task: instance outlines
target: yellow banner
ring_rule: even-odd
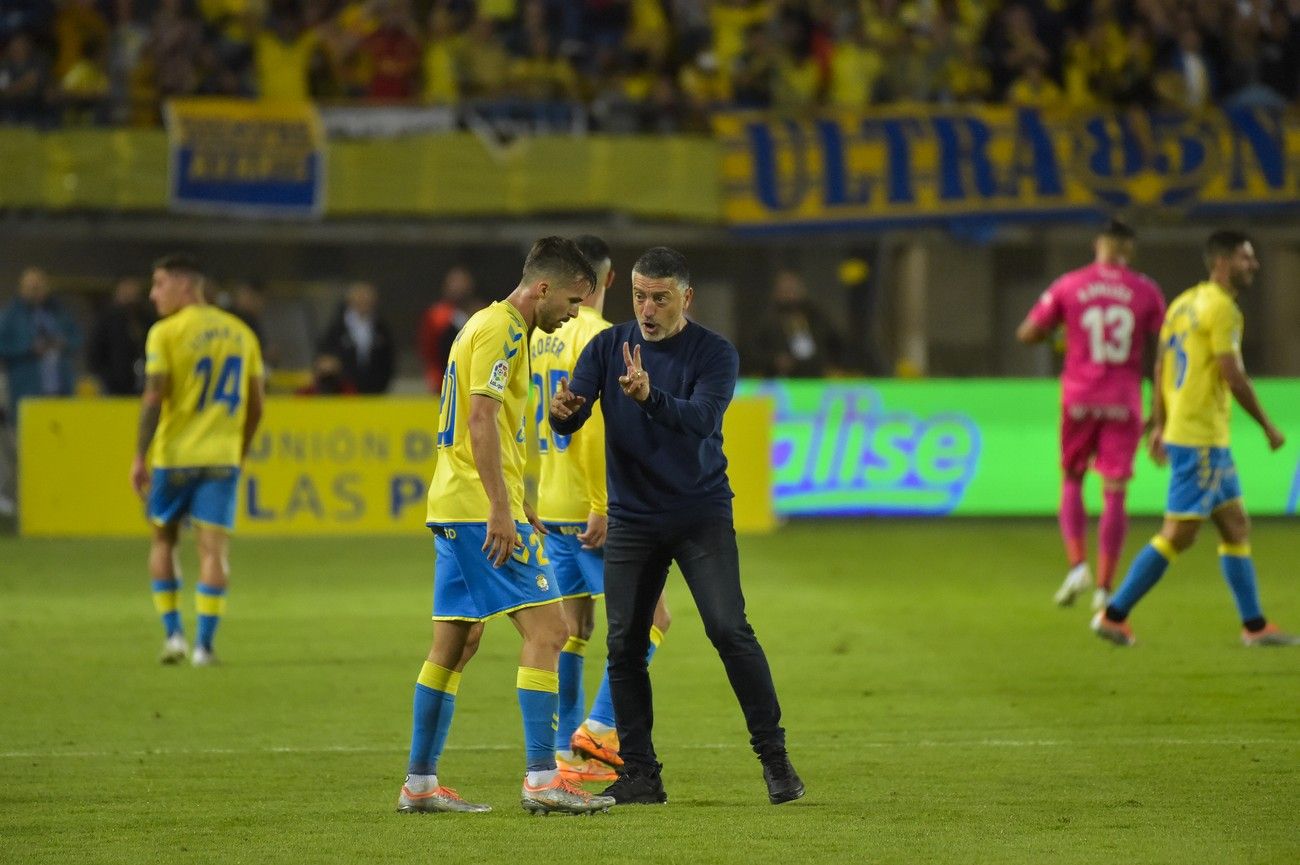
[[[379,140],[336,139],[324,143],[328,171],[322,197],[326,216],[347,218],[381,215],[438,216],[508,216],[561,211],[629,213],[640,217],[717,222],[721,219],[718,149],[711,139],[693,136],[590,136],[550,135],[524,139],[505,152],[490,151],[474,134],[419,134]],[[169,153],[179,161],[181,151],[159,130],[57,130],[46,132],[17,128],[0,129],[0,207],[59,211],[79,209],[161,211],[169,205]]]
[[[867,115],[831,114],[809,119],[784,119],[765,114],[739,113],[716,116],[714,126],[721,150],[725,221],[740,228],[841,227],[917,222],[1036,220],[1047,217],[1084,217],[1121,208],[1151,207],[1193,214],[1262,212],[1279,209],[1300,212],[1300,115],[1245,109],[1196,117],[1158,113],[1096,114],[1047,113],[1003,106],[898,110]]]
[[[275,536],[419,534],[424,531],[426,493],[435,458],[437,400],[421,398],[272,398],[267,402],[266,419],[253,444],[241,480],[236,534]],[[143,504],[129,487],[128,472],[134,442],[139,403],[127,399],[70,400],[29,399],[20,411],[20,532],[26,536],[130,536],[148,533]],[[774,528],[770,459],[772,404],[769,398],[736,400],[726,415],[724,427],[738,530],[756,532]]]

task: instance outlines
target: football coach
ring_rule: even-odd
[[[660,246],[643,253],[632,270],[634,320],[608,328],[595,337],[581,354],[570,382],[562,381],[549,405],[551,429],[567,436],[582,427],[598,399],[605,423],[609,529],[605,549],[605,598],[608,620],[608,671],[624,767],[619,778],[604,792],[620,803],[662,803],[667,800],[652,739],[653,705],[646,657],[654,609],[672,562],[676,561],[694,598],[708,636],[720,657],[749,729],[751,745],[761,762],[770,802],[778,804],[800,798],[805,788],[788,759],[779,703],[766,656],[746,618],[727,469],[721,432],[724,413],[732,398],[738,373],[738,353],[729,340],[685,318],[694,294],[685,258],[675,250]]]

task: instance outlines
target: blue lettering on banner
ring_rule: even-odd
[[[1228,112],[1233,128],[1232,166],[1230,176],[1230,187],[1236,190],[1245,190],[1246,184],[1245,149],[1242,144],[1247,142],[1255,158],[1255,168],[1271,189],[1282,189],[1285,184],[1286,167],[1284,131],[1280,112],[1237,108]]]
[[[332,489],[335,496],[347,509],[336,510],[333,515],[335,520],[342,522],[353,522],[363,517],[365,513],[365,501],[360,491],[355,488],[361,481],[360,475],[354,472],[342,473],[333,479]]]
[[[259,501],[258,490],[258,478],[249,473],[246,477],[246,513],[249,518],[255,520],[274,520],[277,516],[276,512],[262,508]]]
[[[320,496],[312,479],[308,474],[301,474],[294,483],[284,513],[284,517],[287,521],[297,515],[301,510],[307,510],[318,520],[322,520],[324,516],[324,509]]]
[[[954,510],[975,473],[979,461],[981,440],[977,424],[961,413],[940,413],[925,418],[908,412],[887,410],[877,390],[863,387],[828,387],[814,412],[801,412],[791,407],[789,396],[779,383],[759,387],[758,392],[776,398],[773,456],[775,510],[780,514],[897,515],[946,515]]]
[[[424,462],[433,458],[435,447],[434,439],[427,431],[415,429],[406,432],[403,439],[405,459],[409,462]]]
[[[770,123],[754,123],[747,127],[753,153],[757,197],[769,208],[775,210],[786,210],[795,208],[804,197],[808,188],[806,145],[800,124],[791,120]],[[794,168],[792,175],[788,177],[778,170],[778,144],[775,133],[779,129],[789,138],[781,144],[782,149],[789,151]]]
[[[415,475],[404,474],[392,476],[389,486],[389,516],[395,519],[400,517],[404,509],[416,502],[424,502],[426,498],[426,483],[424,479]]]
[[[1175,112],[1048,114],[1034,108],[943,109],[861,117],[841,113],[806,119],[751,114],[720,115],[714,120],[724,149],[724,191],[729,219],[739,227],[763,228],[796,222],[811,227],[843,228],[851,223],[1021,220],[1032,219],[1035,212],[1091,219],[1116,207],[1181,208],[1195,214],[1231,206],[1247,212],[1264,206],[1300,208],[1296,193],[1300,128],[1294,115],[1252,107],[1194,116]]]

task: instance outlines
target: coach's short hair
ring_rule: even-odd
[[[649,279],[674,279],[681,288],[690,286],[690,274],[684,256],[675,250],[667,247],[654,247],[642,254],[633,267],[633,272]]]
[[[187,275],[200,282],[206,277],[202,266],[196,257],[187,253],[179,252],[165,255],[156,260],[153,265],[154,270],[164,270],[169,272]]]
[[[523,269],[523,282],[533,282],[546,277],[551,277],[561,281],[574,282],[585,279],[593,291],[597,282],[595,272],[577,245],[572,240],[557,236],[548,236],[537,240],[533,245],[526,259]]]
[[[1218,258],[1232,255],[1243,244],[1251,242],[1251,238],[1243,232],[1229,229],[1221,229],[1212,233],[1206,241],[1204,249],[1204,255],[1206,266],[1211,269]]]

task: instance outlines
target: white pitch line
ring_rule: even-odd
[[[260,748],[157,748],[117,751],[14,751],[0,752],[0,759],[80,758],[276,754],[387,754],[402,753],[406,749],[396,746],[330,746],[310,747],[288,746],[268,746]],[[871,741],[858,742],[847,739],[834,743],[833,749],[969,748],[1085,748],[1098,746],[1098,741],[993,739],[963,740]],[[1108,740],[1101,744],[1116,747],[1164,746],[1173,747],[1205,746],[1210,747],[1300,746],[1300,739],[1203,739],[1181,738],[1129,738]],[[693,743],[673,746],[672,750],[728,750],[746,748],[743,742],[733,743]],[[518,744],[482,744],[450,747],[448,752],[486,752],[516,750]],[[819,748],[825,750],[825,742]]]

